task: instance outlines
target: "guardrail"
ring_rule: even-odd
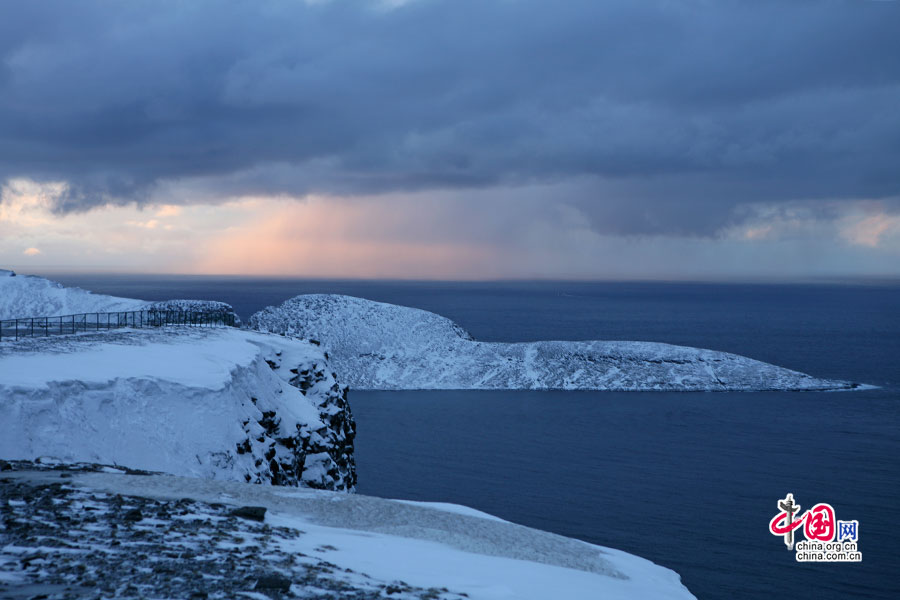
[[[94,313],[84,313],[71,315],[0,320],[0,342],[35,337],[43,337],[126,328],[156,328],[173,325],[198,327],[235,326],[235,314],[224,310],[201,311],[165,310],[141,310],[137,311]]]

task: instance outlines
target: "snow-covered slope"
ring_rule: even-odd
[[[96,294],[79,288],[69,287],[41,277],[17,275],[12,271],[0,270],[0,320],[7,319],[66,315],[99,312],[118,312],[142,310],[220,311],[226,313],[234,313],[231,306],[223,302],[204,300],[172,300],[160,302],[154,302]]]
[[[88,291],[77,288],[66,287],[60,284],[41,277],[16,275],[11,271],[0,271],[0,319],[4,319],[75,314],[90,312],[107,312],[140,310],[148,303],[139,300],[94,294]]]
[[[692,600],[676,573],[632,555],[502,521],[457,506],[412,504],[363,496],[156,475],[24,471],[29,465],[8,465],[0,484],[0,495],[10,499],[1,507],[11,526],[5,531],[9,543],[0,545],[0,596],[25,597],[55,591],[48,584],[66,585],[94,596],[125,598],[188,598],[200,591],[212,598],[391,598],[399,600],[633,600]],[[258,506],[241,518],[235,509]]]
[[[346,401],[346,387],[338,386],[320,349],[306,342],[230,328],[165,331],[126,331],[35,339],[0,345],[0,458],[29,459],[47,455],[68,462],[118,463],[131,467],[191,476],[345,490],[355,487],[353,451],[354,423]]]
[[[452,321],[427,311],[338,295],[300,295],[276,307],[269,307],[250,317],[251,328],[321,341],[342,381],[359,389],[586,389],[615,390],[813,390],[850,388],[852,383],[820,379],[734,354],[651,342],[597,341],[576,342],[550,341],[523,343],[489,343],[476,341]]]

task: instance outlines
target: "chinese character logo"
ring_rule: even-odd
[[[838,530],[837,537],[838,535],[837,541],[843,542],[844,541],[849,541],[854,542],[858,541],[858,520],[846,521],[839,520],[837,523]]]
[[[808,540],[833,541],[835,534],[835,523],[834,510],[829,504],[821,503],[815,506],[804,514],[805,522],[804,534]]]
[[[802,524],[802,520],[794,521],[794,513],[799,512],[801,506],[794,503],[793,495],[789,492],[784,499],[777,502],[777,506],[782,512],[772,519],[769,526],[770,532],[774,535],[783,535],[785,544],[789,551],[793,550],[794,544],[794,530]]]
[[[819,503],[801,514],[801,505],[795,502],[793,494],[788,493],[785,498],[777,501],[776,505],[779,511],[769,522],[769,530],[773,535],[782,536],[788,550],[793,551],[795,547],[795,531],[802,527],[806,540],[798,542],[796,558],[798,562],[861,562],[861,554],[858,549],[859,522],[855,520],[836,520],[834,508],[828,503]]]
[[[798,513],[801,507],[794,502],[793,495],[789,493],[783,500],[779,500],[777,505],[781,512],[770,521],[769,530],[774,535],[782,535],[788,550],[793,550],[794,544],[794,530],[804,524],[804,532],[807,540],[830,541],[834,539],[836,526],[834,509],[827,503],[818,503],[801,515],[799,519],[794,520],[794,513]]]

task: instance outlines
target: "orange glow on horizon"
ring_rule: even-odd
[[[230,227],[210,237],[198,251],[197,257],[188,267],[189,272],[215,274],[248,274],[323,277],[378,278],[457,278],[484,271],[491,259],[491,249],[479,246],[421,241],[389,241],[376,235],[383,223],[382,205],[364,202],[326,201],[313,198],[303,202],[289,200],[265,202],[266,216],[240,225]]]

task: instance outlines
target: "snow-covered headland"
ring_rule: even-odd
[[[773,390],[835,390],[856,387],[852,383],[819,379],[805,374],[733,354],[661,343],[617,341],[547,341],[523,343],[492,343],[475,341],[465,330],[445,317],[423,310],[339,295],[300,295],[276,307],[269,307],[251,316],[249,326],[258,330],[319,340],[330,355],[332,365],[343,381],[356,389],[575,389],[639,391],[750,391]]]

